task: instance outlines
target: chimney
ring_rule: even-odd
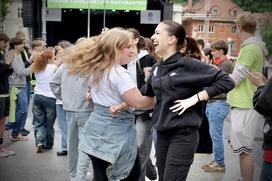
[[[189,11],[192,7],[192,3],[194,3],[192,1],[194,0],[188,0],[188,9]]]

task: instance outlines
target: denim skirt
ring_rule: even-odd
[[[126,178],[129,174],[133,167],[137,154],[136,132],[135,127],[134,121],[135,117],[130,111],[126,110],[119,113],[116,117],[112,117],[108,107],[105,107],[94,103],[94,110],[91,114],[85,125],[79,149],[80,150],[88,154],[98,158],[106,161],[110,163],[110,164],[106,171],[108,179],[111,181],[117,181]]]

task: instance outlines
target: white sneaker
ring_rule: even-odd
[[[15,152],[8,147],[4,146],[1,146],[1,150],[5,153],[9,155],[7,156],[14,156],[15,154]]]
[[[1,146],[0,149],[0,158],[7,158],[9,155],[1,149],[3,148]]]

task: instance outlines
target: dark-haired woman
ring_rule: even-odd
[[[38,55],[34,58],[34,62],[32,65],[32,70],[35,74],[36,80],[36,85],[34,90],[33,107],[32,111],[33,113],[33,122],[35,129],[35,133],[34,133],[36,141],[36,152],[41,154],[42,148],[51,149],[54,143],[54,129],[53,127],[55,122],[56,116],[56,99],[50,88],[49,83],[54,73],[56,66],[50,62],[52,62],[55,60],[54,50],[50,48],[46,48],[42,53]]]
[[[153,114],[154,125],[158,133],[157,144],[157,161],[159,176],[159,181],[185,181],[197,147],[199,138],[198,133],[198,128],[201,123],[201,105],[197,103],[221,93],[226,93],[234,87],[234,84],[227,74],[222,71],[217,69],[198,60],[185,56],[180,53],[181,48],[183,47],[186,33],[182,25],[172,21],[163,21],[156,27],[155,34],[151,37],[155,46],[155,52],[159,54],[162,60],[153,66],[148,81],[142,93],[147,96],[156,96],[156,103]],[[206,87],[204,91],[202,87]]]

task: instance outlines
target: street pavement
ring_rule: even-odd
[[[28,137],[28,141],[21,141],[13,142],[7,137],[4,138],[4,142],[12,148],[17,154],[8,158],[0,158],[0,181],[70,181],[67,169],[67,156],[61,157],[57,156],[56,153],[60,148],[60,142],[61,138],[57,123],[55,123],[55,144],[52,150],[48,150],[38,154],[35,151],[35,144],[34,133],[32,125],[32,118],[33,118],[30,105],[26,128],[31,131]],[[202,170],[201,166],[212,161],[212,155],[208,154],[195,154],[195,158],[190,170],[187,181],[237,181],[240,174],[239,161],[238,156],[233,154],[228,143],[230,124],[227,118],[224,125],[224,137],[225,153],[226,173],[207,173]],[[261,129],[263,122],[259,122],[258,129],[253,153],[255,160],[255,164],[254,181],[259,181],[260,171],[263,153],[261,148],[262,138]],[[154,164],[155,162],[154,149],[153,147],[151,157]],[[147,178],[146,181],[150,181]]]

